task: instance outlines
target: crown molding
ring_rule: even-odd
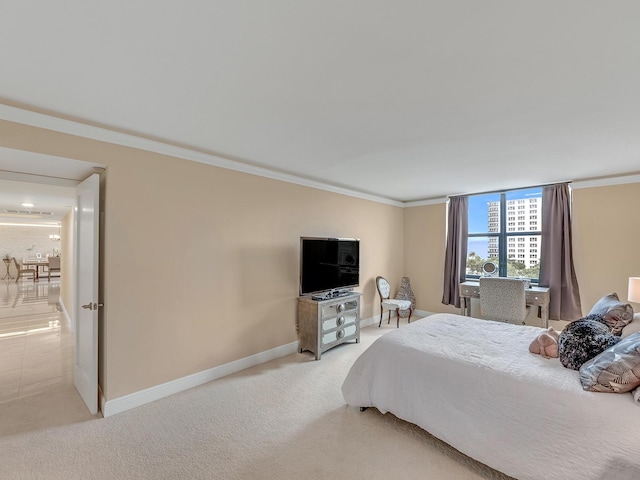
[[[316,181],[297,176],[247,164],[218,156],[133,135],[40,113],[11,106],[4,104],[0,104],[0,119],[12,122],[118,145],[134,148],[196,162],[258,176],[286,182],[393,206],[403,207],[406,203],[390,199]]]
[[[399,201],[349,189],[298,176],[251,165],[210,154],[138,136],[32,111],[0,103],[0,119],[26,125],[127,147],[134,148],[249,174],[366,200],[398,207],[414,207],[447,203],[447,197],[410,201]],[[633,174],[592,179],[574,180],[570,186],[575,189],[587,188],[640,182],[640,174]]]
[[[403,207],[413,207],[439,204],[443,203],[447,203],[449,197],[439,197],[441,198],[425,199],[424,200],[408,201],[403,203]]]
[[[632,175],[627,175],[607,177],[592,179],[578,180],[571,183],[570,185],[572,189],[592,188],[597,187],[617,185],[633,183],[640,183],[640,174],[630,174]]]

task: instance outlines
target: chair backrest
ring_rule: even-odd
[[[60,267],[60,257],[49,257],[48,262],[49,260],[49,269],[59,269]]]
[[[376,279],[376,286],[381,299],[384,300],[389,299],[390,295],[390,285],[388,281],[382,276],[378,276]]]
[[[17,270],[20,271],[22,267],[18,262],[16,258],[14,257],[12,257],[12,260]]]
[[[527,312],[526,307],[525,286],[524,281],[517,279],[486,277],[481,277],[479,286],[480,288],[480,299],[481,313],[484,318],[517,324],[522,324],[526,318]]]

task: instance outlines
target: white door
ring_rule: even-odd
[[[98,407],[98,256],[99,226],[99,174],[94,174],[78,185],[76,196],[75,239],[74,244],[76,248],[75,265],[75,312],[76,320],[75,325],[76,331],[74,369],[74,384],[91,413],[97,413]]]

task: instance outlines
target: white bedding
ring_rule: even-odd
[[[578,372],[564,368],[557,359],[545,359],[528,351],[529,344],[544,329],[495,322],[450,314],[437,314],[402,327],[380,337],[354,363],[343,384],[342,391],[347,404],[360,407],[375,407],[383,413],[390,412],[402,419],[416,424],[470,457],[520,480],[556,479],[561,480],[640,480],[640,409],[630,394],[593,393],[582,390]]]

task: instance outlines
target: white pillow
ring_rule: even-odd
[[[636,313],[633,317],[633,320],[627,325],[623,328],[621,335],[622,339],[632,334],[633,333],[640,331],[640,313]]]

